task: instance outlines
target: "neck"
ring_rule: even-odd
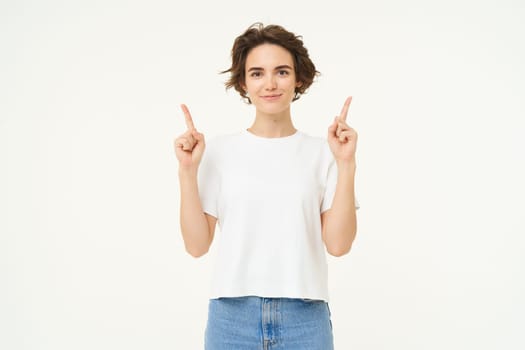
[[[270,114],[257,110],[255,120],[251,127],[247,130],[258,136],[272,138],[289,136],[293,134],[297,131],[293,125],[291,118],[290,107],[285,110],[276,114]]]

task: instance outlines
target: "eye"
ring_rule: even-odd
[[[252,77],[259,77],[261,76],[261,72],[257,71],[253,71],[250,75]]]
[[[287,70],[279,70],[278,74],[282,76],[286,76],[290,74],[289,73]]]

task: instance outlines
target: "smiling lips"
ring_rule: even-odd
[[[271,95],[261,96],[261,98],[267,101],[273,101],[278,99],[282,94],[274,94],[276,95]]]

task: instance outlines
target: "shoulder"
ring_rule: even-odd
[[[331,151],[326,137],[317,136],[308,134],[304,132],[300,132],[302,137],[301,141],[304,146],[309,147],[311,151],[315,152],[317,154],[323,159],[331,160],[329,159],[333,156]]]
[[[210,148],[218,149],[226,147],[232,143],[237,141],[238,140],[239,140],[240,133],[238,132],[233,132],[235,133],[219,134],[215,134],[211,135],[205,139],[206,145],[206,147],[210,146]]]
[[[205,149],[204,153],[206,158],[211,160],[215,163],[221,163],[224,158],[230,154],[232,150],[239,148],[240,137],[240,133],[234,132],[235,133],[221,134],[213,134],[205,138]]]

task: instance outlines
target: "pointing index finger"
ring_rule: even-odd
[[[191,115],[186,105],[185,104],[181,104],[181,107],[183,112],[185,116],[185,121],[188,128],[188,129],[193,130],[195,129],[195,127],[193,123]]]
[[[346,121],[347,116],[350,104],[352,100],[352,96],[349,96],[346,100],[340,114],[339,119],[342,121]]]

